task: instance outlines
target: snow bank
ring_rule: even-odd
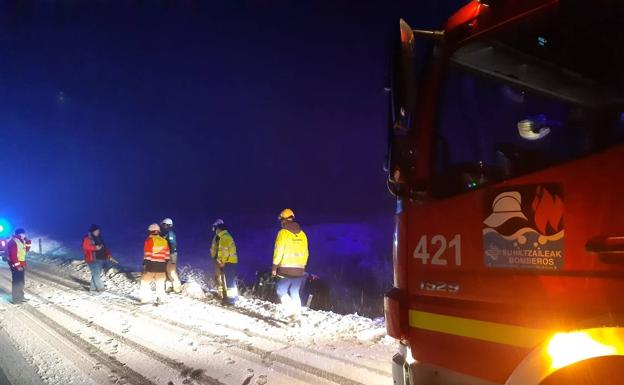
[[[200,284],[195,281],[188,281],[182,285],[181,294],[188,297],[196,299],[205,299],[206,295]]]
[[[71,251],[62,243],[57,240],[51,238],[47,235],[40,234],[35,232],[27,234],[32,242],[32,247],[31,251],[36,253],[40,253],[39,246],[41,243],[41,250],[44,254],[51,255],[63,256],[67,255]]]

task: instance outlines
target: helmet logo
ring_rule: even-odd
[[[560,184],[549,183],[536,185],[525,185],[494,189],[486,193],[483,226],[484,263],[489,267],[535,269],[559,269],[563,268],[564,214],[563,192]]]

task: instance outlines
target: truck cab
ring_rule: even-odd
[[[394,383],[403,385],[458,384],[485,385],[620,384],[624,375],[624,181],[621,175],[624,169],[624,3],[618,1],[486,0],[470,2],[450,17],[441,31],[423,31],[410,28],[408,18],[401,20],[391,87],[391,117],[389,124],[388,188],[397,199],[394,245],[394,288],[386,294],[385,307],[388,334],[401,341],[401,348],[393,360]]]

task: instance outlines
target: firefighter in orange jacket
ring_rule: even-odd
[[[160,235],[160,228],[158,224],[154,223],[148,227],[149,235],[144,244],[144,270],[141,278],[140,291],[140,303],[143,304],[149,303],[151,298],[151,283],[154,282],[156,287],[156,300],[153,304],[157,305],[163,303],[166,295],[165,290],[165,286],[167,263],[170,258],[170,249],[167,240]]]
[[[27,265],[26,260],[26,254],[30,251],[31,241],[26,236],[25,230],[20,228],[16,230],[7,245],[7,260],[11,270],[12,276],[12,302],[15,304],[19,304],[25,302],[24,294],[25,278],[25,269]]]

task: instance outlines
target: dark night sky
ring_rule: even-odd
[[[1,1],[0,9],[0,166],[3,176],[0,186],[0,215],[48,234],[82,234],[92,221],[110,227],[133,223],[147,224],[166,216],[190,223],[209,223],[215,216],[265,216],[273,221],[279,210],[289,205],[310,222],[342,221],[392,213],[392,200],[386,192],[382,164],[385,151],[386,96],[383,90],[386,78],[390,31],[398,30],[398,17],[404,17],[415,27],[438,27],[459,2],[425,1],[368,2],[352,1],[294,2],[279,1],[125,1]]]

